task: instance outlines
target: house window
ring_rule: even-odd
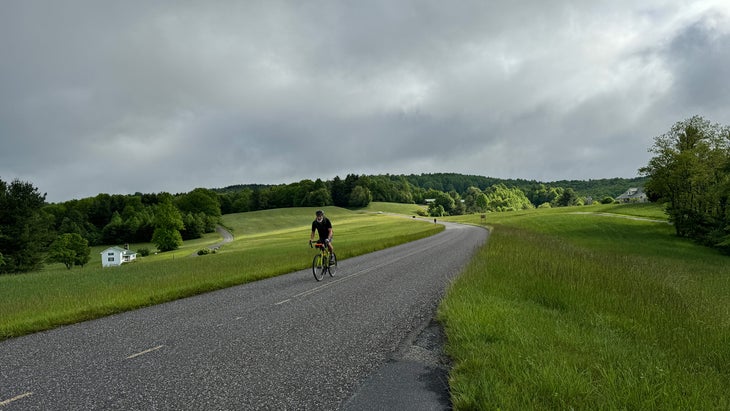
[[[110,256],[114,256],[114,253],[112,252],[108,252],[108,254],[106,255]]]
[[[114,257],[108,257],[108,262],[113,262],[115,261]]]

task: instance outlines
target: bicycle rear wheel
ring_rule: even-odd
[[[312,264],[312,269],[314,277],[317,281],[321,281],[323,279],[324,273],[325,268],[323,264],[323,260],[321,254],[319,254],[314,256]]]
[[[337,260],[336,255],[332,251],[330,258],[330,263],[327,269],[330,276],[332,277],[334,276],[336,271],[337,271]]]

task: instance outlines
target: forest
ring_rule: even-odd
[[[535,208],[548,202],[551,206],[583,204],[587,198],[598,201],[615,198],[631,187],[643,187],[647,177],[582,180],[568,180],[546,183],[530,180],[503,179],[453,173],[436,173],[415,175],[347,175],[343,181],[339,176],[329,181],[318,181],[304,180],[296,183],[281,185],[237,185],[212,190],[221,194],[221,209],[223,214],[273,208],[330,205],[345,207],[362,207],[373,201],[424,204],[426,199],[432,199],[439,193],[447,193],[457,200],[474,193],[476,188],[481,192],[488,192],[495,187],[502,187],[522,193]],[[559,204],[558,198],[568,192],[571,198],[563,204]],[[472,211],[490,211],[486,208]]]

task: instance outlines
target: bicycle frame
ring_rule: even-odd
[[[322,243],[315,243],[313,246],[319,250],[321,255],[323,259],[329,260],[330,254],[329,249]]]
[[[317,281],[322,281],[324,274],[326,271],[330,276],[334,276],[334,272],[337,266],[337,261],[332,262],[332,255],[325,243],[318,242],[314,243],[310,242],[310,247],[316,248],[319,250],[319,254],[315,255],[312,264],[312,269],[314,276]]]

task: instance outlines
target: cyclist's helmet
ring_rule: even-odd
[[[315,214],[317,215],[315,216],[323,216],[324,214],[323,210],[317,210]]]

